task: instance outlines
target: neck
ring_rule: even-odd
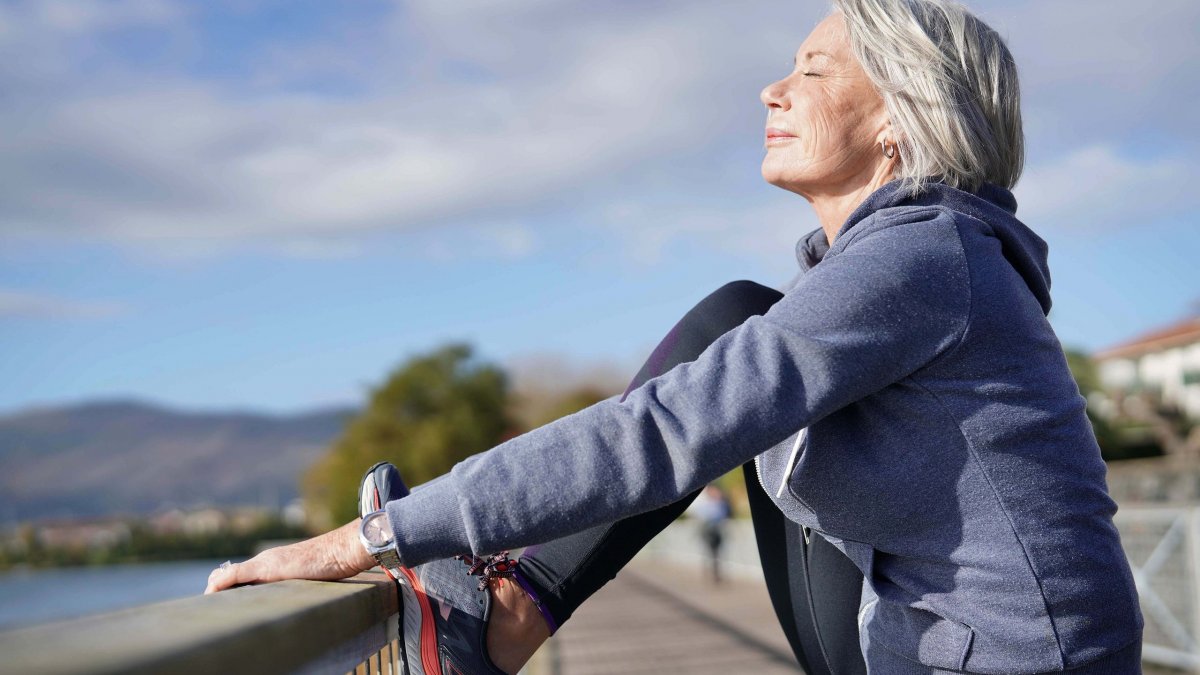
[[[815,212],[828,241],[831,246],[838,232],[849,216],[868,196],[894,178],[892,171],[890,169],[883,171],[878,171],[866,181],[857,181],[802,194],[807,198]]]

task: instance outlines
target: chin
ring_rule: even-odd
[[[771,167],[764,163],[761,172],[764,181],[769,184],[791,192],[798,192],[795,188],[796,182],[788,177],[786,172],[782,171],[777,167]]]
[[[782,187],[781,183],[786,183],[785,172],[780,169],[780,167],[774,165],[768,161],[764,161],[761,167],[761,174],[765,182],[772,185]]]
[[[768,156],[763,159],[761,167],[761,175],[767,183],[795,193],[797,186],[808,183],[811,176],[806,175],[805,165],[797,166],[798,162],[788,162],[785,158]]]

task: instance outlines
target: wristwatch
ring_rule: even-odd
[[[393,533],[386,510],[380,510],[368,514],[362,518],[360,529],[360,539],[368,552],[377,562],[380,566],[392,573],[394,577],[400,573],[401,561],[395,545]]]

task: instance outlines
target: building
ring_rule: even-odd
[[[1104,400],[1096,401],[1098,411],[1108,417],[1118,416],[1128,412],[1124,407],[1125,400],[1134,399],[1151,402],[1161,412],[1180,416],[1194,422],[1200,422],[1200,317],[1193,317],[1142,335],[1131,340],[1099,352],[1093,356],[1101,384],[1105,391]]]

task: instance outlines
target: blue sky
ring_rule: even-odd
[[[662,334],[695,302],[726,281],[746,277],[777,288],[792,276],[794,240],[817,226],[806,201],[761,182],[762,86],[788,72],[794,50],[826,10],[821,2],[587,2],[572,0],[429,0],[363,3],[130,0],[0,4],[0,360],[0,412],[100,397],[133,396],[191,408],[253,408],[283,412],[361,401],[366,390],[407,357],[462,339],[521,378],[558,377],[563,367],[628,379]],[[1041,2],[968,3],[1007,38],[1021,72],[1029,160],[1017,189],[1018,215],[1050,243],[1055,308],[1050,317],[1064,344],[1095,350],[1196,311],[1200,292],[1195,102],[1200,99],[1200,49],[1194,39],[1200,8],[1193,0],[1149,3]]]

